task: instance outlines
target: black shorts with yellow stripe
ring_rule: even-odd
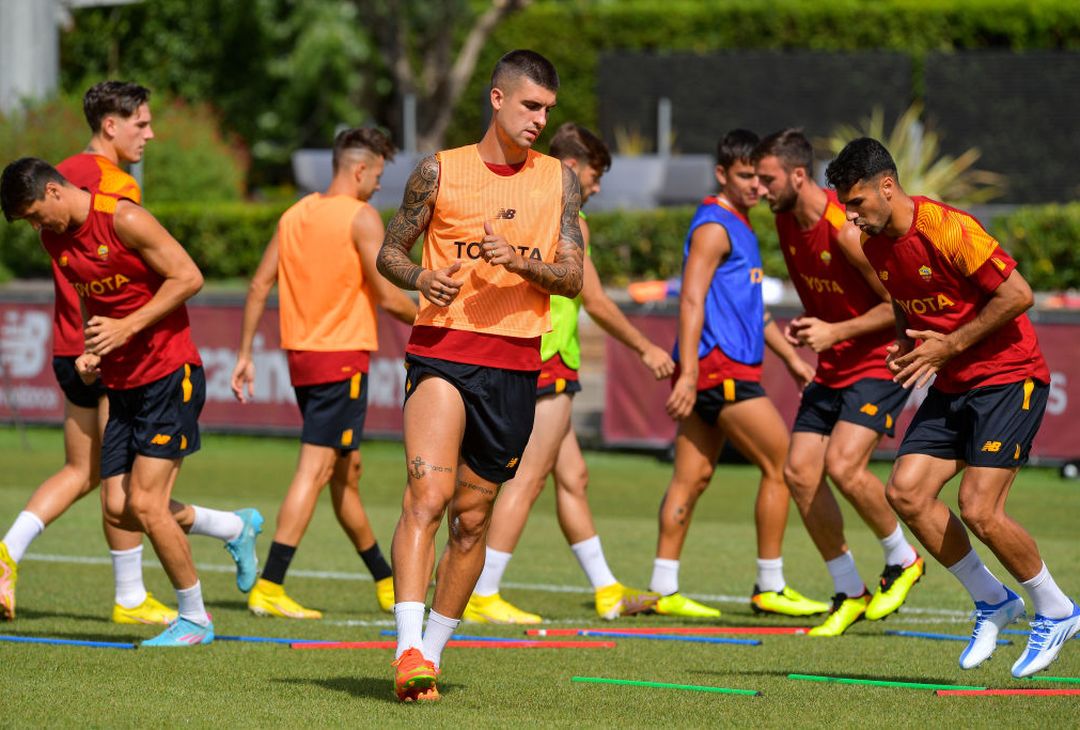
[[[334,448],[344,452],[358,449],[363,432],[368,396],[368,376],[363,373],[355,373],[351,378],[336,382],[294,387],[303,422],[301,438],[302,443]]]
[[[1029,378],[1018,382],[976,388],[964,393],[950,394],[931,387],[926,398],[920,406],[901,444],[898,455],[923,454],[939,458],[961,460],[972,466],[1007,468],[1018,467],[1027,462],[1031,446],[1044,414],[1049,392],[1049,384]]]
[[[129,473],[137,455],[166,459],[178,459],[195,453],[201,446],[198,418],[204,405],[206,392],[205,374],[201,366],[185,364],[169,375],[147,384],[129,389],[108,389],[109,415],[102,442],[101,474],[103,478]]]
[[[831,434],[837,422],[842,420],[864,426],[880,434],[894,435],[896,421],[910,394],[909,390],[889,379],[865,378],[842,388],[832,388],[816,383],[810,383],[803,391],[798,412],[791,432],[808,432],[826,435]]]
[[[724,406],[743,401],[767,396],[760,382],[755,381],[739,380],[729,378],[722,381],[720,385],[706,390],[698,390],[694,410],[708,425],[715,425]]]
[[[532,431],[536,402],[536,387],[539,371],[520,371],[488,366],[461,363],[407,353],[405,358],[407,370],[405,401],[410,398],[425,378],[435,377],[450,383],[460,393],[465,413],[465,426],[460,447],[460,457],[479,477],[499,485],[514,476]]]

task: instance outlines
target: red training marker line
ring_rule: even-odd
[[[569,629],[558,628],[546,629],[529,629],[524,632],[528,636],[576,636],[581,631],[587,631],[591,634],[601,634],[605,632],[647,634],[674,634],[697,635],[731,634],[760,635],[787,634],[804,634],[808,631],[808,627],[769,626],[765,627],[710,627],[634,627],[605,629],[601,628],[591,628]]]
[[[513,641],[488,641],[452,640],[448,643],[448,647],[496,649],[549,648],[563,649],[568,648],[614,648],[617,644],[613,641],[535,641],[531,640]],[[396,647],[396,642],[390,641],[361,641],[359,642],[336,642],[316,643],[306,642],[289,644],[291,648],[298,649],[391,649]]]
[[[1080,689],[988,689],[984,690],[936,690],[935,694],[939,696],[992,696],[1015,695],[1053,696],[1070,695],[1080,695]]]

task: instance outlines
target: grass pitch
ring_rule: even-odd
[[[194,649],[133,651],[0,643],[0,726],[368,726],[422,723],[433,726],[816,726],[869,723],[896,726],[1076,725],[1080,720],[1075,697],[937,697],[927,690],[789,681],[793,673],[1002,688],[1071,686],[1011,680],[1008,669],[1024,645],[1022,635],[979,669],[964,673],[956,664],[963,643],[885,636],[886,628],[966,634],[970,602],[949,573],[934,562],[902,612],[881,623],[861,622],[839,639],[763,635],[760,647],[619,639],[616,649],[446,650],[439,704],[401,706],[392,698],[390,651],[299,651],[280,645],[221,642]],[[235,587],[231,563],[218,542],[203,537],[191,540],[217,633],[324,640],[377,640],[393,621],[377,609],[372,582],[335,521],[327,498],[318,510],[291,568],[286,588],[300,603],[326,611],[324,621],[306,622],[254,618]],[[109,623],[113,579],[93,494],[46,530],[20,565],[17,622],[0,626],[0,633],[108,641],[142,641],[157,630]],[[756,618],[746,600],[754,580],[752,505],[757,473],[750,467],[722,466],[699,504],[682,561],[681,584],[684,592],[723,608],[722,624],[805,625],[807,621]],[[608,559],[619,580],[639,587],[648,582],[656,537],[655,513],[671,467],[645,456],[589,454],[591,502]],[[258,552],[265,558],[278,505],[294,465],[298,445],[289,439],[210,436],[182,469],[175,497],[218,508],[258,507],[268,519]],[[661,617],[636,617],[609,624],[596,619],[587,584],[557,527],[550,490],[539,500],[504,581],[503,596],[558,626],[692,626]],[[1032,530],[1059,584],[1074,598],[1080,595],[1079,488],[1048,470],[1023,470],[1012,491],[1010,511]],[[0,431],[0,535],[6,530],[34,487],[59,466],[63,447],[59,430],[32,429],[28,452],[10,427]],[[399,511],[405,469],[399,443],[366,443],[361,494],[386,555]],[[785,574],[795,589],[825,600],[832,590],[827,573],[792,509],[785,547]],[[874,581],[881,568],[881,552],[871,532],[847,509],[848,539],[865,580]],[[760,697],[572,682],[574,675],[762,691]],[[176,599],[147,542],[147,588],[171,605]],[[1046,674],[1080,677],[1080,641],[1074,641]],[[522,638],[520,628],[464,625],[460,633]],[[984,548],[979,551],[1000,577],[1006,575]],[[945,497],[955,502],[955,485]]]

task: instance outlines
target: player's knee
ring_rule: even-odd
[[[801,499],[810,499],[821,481],[809,470],[788,462],[784,465],[783,474],[784,480],[797,501]]]
[[[916,485],[895,478],[890,480],[886,487],[886,498],[893,510],[903,518],[914,516],[926,505],[927,500],[921,497]]]
[[[408,490],[404,505],[404,513],[419,523],[439,523],[448,505],[448,501],[442,494],[432,490]]]
[[[450,538],[459,550],[466,552],[485,542],[488,527],[490,520],[490,510],[471,509],[465,511],[452,513],[450,517]]]
[[[860,480],[860,465],[854,461],[842,455],[837,455],[826,459],[826,474],[842,493],[849,496],[858,491]]]
[[[168,510],[162,510],[160,501],[150,494],[140,490],[132,490],[126,501],[125,508],[125,515],[132,519],[145,530],[152,528],[155,524],[163,519],[174,520]]]
[[[585,467],[580,470],[576,469],[569,474],[562,475],[556,481],[556,486],[561,491],[576,496],[583,496],[586,494],[588,482],[588,471]]]
[[[997,509],[992,502],[985,500],[967,500],[961,499],[959,503],[961,520],[980,540],[984,541],[988,538],[992,538],[999,522]]]

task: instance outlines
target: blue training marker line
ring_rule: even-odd
[[[968,642],[971,637],[965,636],[948,634],[924,632],[900,630],[888,630],[884,632],[887,635],[914,638],[922,638],[935,640],[956,641]],[[995,644],[1000,645],[1012,645],[1011,641],[1004,639],[997,639]]]
[[[744,639],[713,637],[707,637],[683,635],[647,634],[632,633],[603,630],[580,630],[577,635],[583,636],[604,637],[651,640],[717,644],[727,644],[756,646],[761,645],[762,641],[754,639]]]
[[[294,639],[273,637],[216,635],[214,640],[253,643],[291,644],[294,643],[338,643],[333,641],[325,641],[306,639]]]
[[[84,640],[76,640],[42,637],[7,635],[0,635],[0,641],[5,641],[17,643],[28,643],[75,646],[79,646],[96,648],[135,649],[137,644],[121,642],[92,641]]]
[[[526,639],[488,636],[460,635],[455,633],[451,638],[455,640],[476,641],[509,642],[533,641],[535,639]],[[381,636],[395,637],[398,633],[394,630],[385,629],[380,631]]]

